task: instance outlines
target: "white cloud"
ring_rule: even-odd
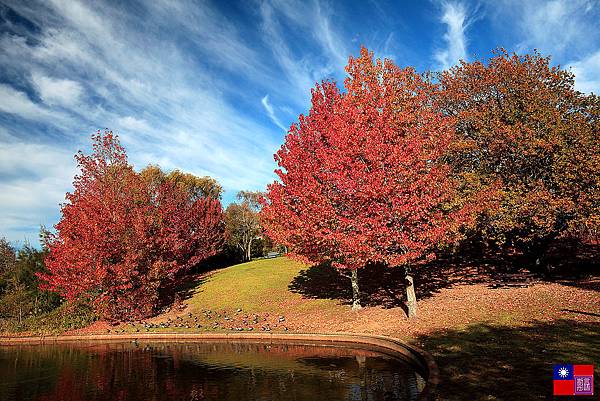
[[[4,84],[0,84],[0,112],[8,113],[33,122],[42,123],[54,129],[58,129],[65,133],[65,136],[71,135],[76,125],[80,130],[82,126],[88,126],[82,122],[76,123],[72,115],[69,115],[78,112],[74,110],[66,111],[58,110],[48,107],[43,104],[39,104],[32,101],[26,93],[18,90],[9,85]]]
[[[150,130],[150,127],[147,122],[143,119],[139,119],[135,117],[131,116],[127,116],[125,117],[119,118],[117,122],[120,127],[127,130],[136,131],[141,132]]]
[[[284,72],[289,83],[293,85],[294,91],[300,103],[307,104],[309,99],[309,90],[316,82],[310,70],[310,66],[298,59],[294,57],[286,42],[283,38],[280,32],[280,28],[276,18],[275,11],[271,5],[264,1],[260,7],[263,31],[267,39],[271,44],[270,48],[274,55],[277,62]]]
[[[69,106],[77,104],[83,91],[82,87],[78,82],[67,79],[56,79],[48,77],[38,73],[32,74],[32,79],[40,96],[46,104],[51,105],[57,104]]]
[[[228,83],[210,78],[183,50],[174,45],[170,38],[160,36],[157,31],[149,30],[142,34],[132,29],[127,15],[120,14],[110,7],[94,7],[78,2],[53,1],[54,15],[50,18],[25,7],[18,10],[39,25],[47,28],[40,33],[39,45],[26,48],[36,69],[41,71],[59,68],[62,73],[70,72],[76,77],[84,72],[89,86],[96,96],[105,99],[110,109],[97,104],[83,104],[69,110],[80,115],[74,121],[82,126],[89,126],[88,119],[96,127],[122,128],[121,139],[127,146],[131,160],[138,163],[154,151],[148,152],[148,148],[161,149],[159,159],[184,170],[199,170],[198,165],[216,178],[235,186],[235,178],[243,176],[255,186],[268,182],[265,178],[272,175],[273,166],[272,159],[267,156],[268,164],[256,162],[275,150],[275,143],[270,137],[270,132],[239,112],[224,99],[224,92],[229,90]],[[160,24],[171,24],[174,16],[169,13],[196,15],[200,20],[185,20],[185,27],[193,29],[191,38],[210,35],[195,26],[220,26],[219,16],[206,7],[180,3],[172,7],[159,4],[152,11],[158,14],[148,14],[148,26],[160,28]],[[253,62],[252,53],[226,25],[217,34],[229,43],[231,48],[217,52],[214,46],[201,41],[193,43],[218,57],[223,57],[229,52],[227,62],[246,56]],[[185,143],[172,137],[174,132],[186,132]],[[246,165],[237,165],[230,160],[246,159]],[[262,166],[262,171],[246,169],[247,165]]]
[[[345,43],[333,28],[330,16],[331,12],[317,1],[309,2],[301,2],[265,1],[260,4],[260,13],[263,32],[276,61],[283,71],[287,80],[285,87],[288,95],[297,106],[304,108],[308,106],[310,95],[310,89],[314,87],[317,82],[336,76],[343,76],[349,53],[346,49]],[[286,35],[292,30],[298,30],[303,37],[311,40],[320,48],[320,52],[300,54],[291,47]],[[304,13],[298,13],[298,9],[302,9]],[[275,88],[271,92],[279,90]]]
[[[263,3],[263,7],[270,8],[271,12],[266,21],[267,25],[274,23],[276,19],[280,18],[285,21],[284,27],[291,25],[301,28],[304,32],[306,37],[309,37],[316,42],[326,56],[329,66],[342,71],[347,63],[349,54],[345,41],[335,27],[334,13],[329,3],[316,0],[309,1],[289,0],[271,0]],[[263,9],[263,17],[266,15]],[[301,9],[301,14],[297,11]]]
[[[575,76],[575,88],[584,93],[600,93],[600,49],[598,45],[600,38],[600,32],[597,28],[600,17],[600,9],[598,0],[533,0],[527,1],[497,0],[488,2],[488,10],[493,13],[492,17],[494,21],[500,22],[503,30],[507,24],[519,40],[514,49],[521,53],[531,52],[534,48],[544,55],[551,56],[553,63],[559,63],[571,69]]]
[[[323,8],[320,2],[316,1],[314,17],[309,19],[316,22],[315,36],[321,45],[323,49],[327,51],[335,65],[339,70],[343,70],[348,61],[349,53],[346,49],[345,42],[339,37],[337,33],[332,27],[331,19],[329,10]]]
[[[461,59],[466,59],[467,52],[466,49],[466,42],[465,32],[468,25],[466,8],[464,4],[459,2],[448,2],[442,3],[442,14],[440,21],[446,25],[446,32],[443,37],[446,44],[446,48],[435,53],[436,60],[442,69],[447,69],[453,66]]]
[[[516,35],[519,41],[515,47],[518,52],[529,52],[534,48],[547,55],[552,55],[554,59],[571,58],[573,53],[587,53],[596,50],[599,37],[597,27],[600,14],[597,0],[531,0],[525,1],[503,0],[488,1],[488,10],[492,13],[491,18],[499,23],[498,27],[504,30],[509,29],[507,34]]]
[[[526,38],[525,42],[531,45],[553,53],[557,55],[564,51],[569,44],[578,42],[584,38],[586,32],[582,29],[585,25],[582,20],[580,11],[585,8],[587,1],[569,0],[552,0],[554,1],[534,2],[523,2],[523,7],[521,28],[523,29]]]
[[[35,103],[28,97],[26,93],[19,91],[8,85],[4,84],[0,84],[0,111],[22,117],[26,119],[35,120],[45,119],[50,113],[44,108]]]
[[[38,103],[24,91],[18,90],[16,85],[0,85],[0,111],[23,119],[7,125],[11,135],[0,136],[2,148],[21,158],[19,162],[8,158],[0,164],[0,207],[4,210],[0,226],[16,239],[26,230],[34,234],[40,222],[56,219],[59,203],[72,182],[72,155],[78,148],[89,149],[88,135],[100,128],[108,127],[118,132],[136,169],[155,162],[167,169],[176,168],[196,174],[214,176],[231,195],[242,189],[261,189],[275,178],[273,155],[281,143],[286,121],[308,108],[311,86],[334,73],[343,74],[340,64],[346,62],[346,50],[329,9],[315,2],[309,4],[311,19],[299,18],[296,8],[284,11],[285,3],[263,3],[258,11],[261,29],[253,38],[209,3],[157,1],[143,5],[143,30],[137,14],[128,12],[129,5],[76,1],[26,2],[7,0],[7,5],[38,29],[16,33],[0,33],[0,68],[20,75],[20,86],[32,85],[43,101]],[[289,27],[299,31],[311,46],[301,53],[284,32]],[[255,118],[264,109],[275,126]],[[44,142],[70,147],[64,154]],[[239,79],[245,80],[244,90],[240,90]],[[266,92],[271,96],[256,102]],[[38,149],[25,146],[35,142]],[[277,108],[269,101],[277,98]]]
[[[33,244],[37,244],[37,232],[41,223],[49,227],[55,223],[60,203],[64,202],[66,192],[71,190],[71,182],[76,171],[76,166],[73,156],[73,151],[48,145],[17,142],[1,142],[0,147],[0,171],[3,177],[0,181],[0,207],[3,211],[0,215],[1,236],[5,236],[11,241],[21,241],[28,240]]]
[[[600,49],[594,53],[583,59],[575,62],[570,63],[567,67],[575,74],[575,85],[576,89],[582,92],[600,94]]]
[[[267,112],[268,115],[272,122],[287,133],[288,130],[280,121],[275,114],[273,107],[270,103],[269,100],[269,95],[267,94],[261,99],[261,103]]]

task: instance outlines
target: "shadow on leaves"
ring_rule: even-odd
[[[439,397],[443,400],[527,400],[552,399],[552,381],[553,365],[559,363],[586,364],[594,364],[597,370],[600,363],[600,322],[580,322],[573,320],[564,319],[551,322],[537,322],[531,325],[515,327],[480,324],[467,327],[463,330],[453,330],[435,333],[420,337],[418,341],[419,345],[433,355],[440,369]],[[600,393],[599,382],[595,381],[595,394]]]

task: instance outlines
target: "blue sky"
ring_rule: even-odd
[[[74,0],[0,1],[0,234],[15,242],[36,241],[39,225],[53,226],[59,219],[59,208],[76,172],[73,156],[78,149],[88,150],[90,133],[108,127],[119,134],[133,164],[139,169],[149,163],[217,178],[225,188],[224,203],[231,201],[239,189],[263,189],[274,177],[273,153],[278,149],[290,124],[302,113],[307,111],[311,87],[321,79],[334,78],[341,82],[348,55],[357,54],[361,44],[371,48],[377,56],[391,58],[401,66],[412,65],[421,71],[445,69],[461,59],[471,60],[489,55],[492,49],[499,46],[521,53],[536,48],[577,74],[576,85],[583,92],[600,92],[600,5],[598,1],[569,0],[541,1],[337,1],[214,1],[81,2]]]

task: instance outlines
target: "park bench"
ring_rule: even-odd
[[[502,273],[495,276],[494,280],[489,287],[493,288],[516,287],[525,288],[529,286],[535,282],[535,276],[530,273]]]

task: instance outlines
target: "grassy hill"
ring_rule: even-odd
[[[363,302],[367,306],[358,311],[352,311],[349,305],[350,289],[349,280],[326,268],[310,267],[284,257],[251,261],[219,270],[190,283],[189,290],[182,292],[182,303],[168,312],[139,324],[121,326],[116,330],[135,331],[272,330],[284,330],[308,332],[356,332],[389,335],[409,339],[444,330],[463,330],[475,324],[488,324],[512,327],[572,318],[576,322],[600,322],[600,304],[598,300],[598,281],[583,283],[557,283],[541,282],[526,288],[493,289],[484,281],[446,280],[433,290],[425,277],[417,277],[419,316],[416,320],[408,320],[401,304],[402,291],[400,282],[387,282],[385,292],[380,282],[370,283],[366,274],[361,273]],[[465,276],[472,277],[470,271],[461,271]]]
[[[300,309],[306,312],[311,312],[323,308],[327,309],[339,307],[339,302],[331,299],[305,299],[299,293],[293,292],[288,288],[293,279],[307,266],[284,257],[269,259],[262,259],[233,266],[216,272],[205,279],[201,280],[193,290],[191,298],[187,301],[188,311],[197,312],[207,309],[216,310],[235,310],[239,309],[256,312],[265,310],[266,306],[271,313],[284,313],[290,311],[290,306],[294,304],[294,309]]]

